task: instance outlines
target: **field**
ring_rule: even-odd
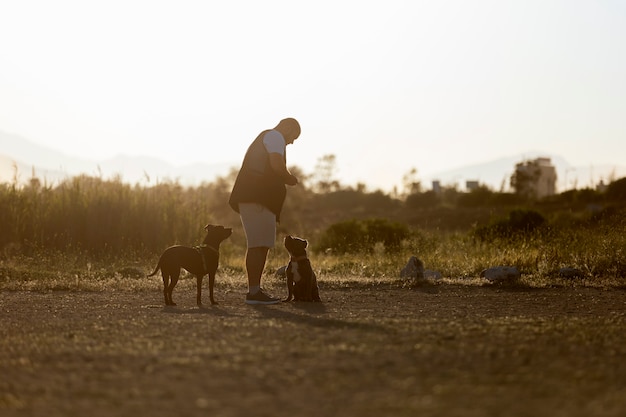
[[[83,176],[52,186],[33,178],[28,186],[0,185],[0,408],[0,417],[27,416],[305,416],[617,416],[626,415],[626,179],[613,182],[604,194],[589,190],[567,192],[546,201],[521,201],[518,196],[488,191],[460,193],[453,188],[439,195],[418,192],[401,198],[349,188],[321,194],[303,186],[291,190],[278,233],[279,241],[288,233],[308,238],[324,303],[287,303],[263,307],[245,306],[244,238],[237,215],[226,204],[232,185],[228,177],[192,190],[167,182],[148,188]],[[216,287],[217,306],[195,307],[195,280],[184,276],[173,293],[178,307],[163,307],[160,277],[146,278],[162,251],[171,244],[195,245],[201,242],[206,222],[234,227],[233,235],[220,247],[220,265]],[[284,283],[273,273],[288,260],[282,243],[270,254],[263,283],[271,293],[286,296]],[[398,272],[412,254],[423,260],[426,268],[441,273],[441,279],[402,281]],[[501,285],[479,278],[482,269],[499,265],[516,266],[522,278]],[[563,277],[562,268],[575,268],[575,278]]]
[[[623,288],[501,286],[478,282],[470,284],[424,282],[410,287],[391,282],[321,280],[322,304],[292,303],[261,307],[245,306],[243,279],[219,277],[215,291],[220,305],[196,308],[193,280],[182,280],[174,293],[178,307],[163,307],[159,281],[126,279],[97,289],[64,289],[37,291],[5,289],[0,294],[0,310],[3,316],[0,337],[0,416],[288,416],[489,416],[623,416],[626,412],[626,297]],[[278,295],[286,292],[277,279],[267,279],[268,290]]]

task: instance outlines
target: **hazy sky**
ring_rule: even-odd
[[[534,150],[560,154],[574,165],[623,164],[626,157],[626,2],[605,0],[341,1],[256,1],[110,1],[58,1],[0,0],[0,129],[77,156],[104,158],[119,154],[155,156],[179,164],[198,162],[239,164],[251,139],[286,116],[299,118],[304,132],[289,150],[289,162],[311,171],[320,156],[335,153],[342,183],[362,181],[374,187],[398,183],[413,166],[420,175]]]

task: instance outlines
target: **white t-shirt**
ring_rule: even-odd
[[[281,155],[285,155],[285,150],[286,144],[284,138],[280,132],[276,130],[270,130],[264,135],[263,142],[268,153],[277,153]]]

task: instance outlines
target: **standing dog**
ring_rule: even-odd
[[[290,260],[286,269],[288,296],[285,302],[291,301],[293,296],[294,301],[308,301],[321,302],[316,276],[312,269],[306,250],[308,243],[306,240],[290,236],[286,236],[284,240],[284,244],[290,255]]]
[[[181,267],[197,277],[197,305],[202,306],[201,294],[203,277],[207,274],[209,275],[209,287],[211,304],[217,304],[214,299],[214,284],[216,271],[218,267],[219,255],[219,247],[220,243],[232,234],[232,229],[221,226],[207,225],[205,229],[207,233],[202,245],[195,247],[189,247],[178,245],[167,248],[161,256],[155,269],[148,277],[154,276],[160,269],[162,274],[164,287],[164,296],[166,305],[177,305],[173,302],[172,293],[180,277]]]

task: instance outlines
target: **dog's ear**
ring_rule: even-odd
[[[211,228],[215,226],[212,226],[214,225],[208,224],[203,228],[207,231]]]
[[[307,248],[308,246],[308,241],[306,240],[304,240],[304,244],[305,242],[304,247]]]

